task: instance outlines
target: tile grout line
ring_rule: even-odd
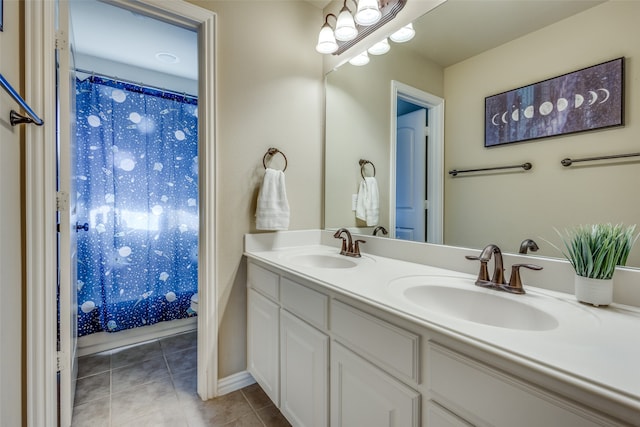
[[[176,386],[174,379],[174,373],[170,367],[168,360],[166,351],[164,347],[159,341],[166,367],[169,374],[170,379],[173,391],[180,411],[187,427],[190,425],[189,419],[188,418],[188,414],[185,408],[185,404],[180,398],[177,391]],[[196,374],[197,376],[197,369]]]
[[[267,427],[265,422],[263,421],[258,412],[254,406],[249,400],[246,395],[243,389],[240,389],[240,391],[243,397],[248,404],[251,409],[260,422],[264,427]]]
[[[109,387],[110,385],[109,393],[109,397],[108,401],[109,405],[108,426],[112,427],[112,401],[113,401],[112,397],[113,391],[112,370],[112,354],[110,351],[109,356]]]

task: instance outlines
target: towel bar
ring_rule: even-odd
[[[492,167],[472,169],[458,170],[454,169],[447,172],[454,177],[461,173],[479,172],[488,171],[500,170],[509,169],[521,168],[526,171],[531,169],[533,165],[529,162],[517,165],[504,166]]]
[[[44,123],[42,119],[40,119],[26,102],[15,90],[1,73],[0,75],[0,84],[5,90],[27,113],[31,117],[24,116],[13,110],[10,111],[10,122],[12,126],[24,123],[33,123],[41,127]]]
[[[628,153],[626,154],[608,155],[592,157],[576,159],[566,158],[562,160],[561,159],[561,163],[564,167],[568,167],[575,163],[589,161],[595,161],[615,159],[621,158],[636,157],[640,156],[640,153]]]
[[[286,171],[288,164],[287,158],[284,153],[276,148],[270,147],[267,151],[263,157],[263,165],[265,169],[267,168],[266,164],[266,160],[268,156],[271,157],[278,153],[282,155],[285,161],[285,165],[282,171]]]

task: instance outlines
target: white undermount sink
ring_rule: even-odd
[[[559,324],[556,317],[524,301],[527,297],[523,295],[515,295],[505,294],[499,291],[475,287],[473,279],[442,276],[415,276],[396,279],[390,283],[390,289],[393,293],[411,303],[431,312],[457,319],[480,324],[504,328],[521,330],[540,331],[555,329]],[[523,299],[522,303],[518,298]]]
[[[303,267],[328,268],[352,268],[358,265],[356,262],[342,255],[316,254],[302,254],[289,257],[288,261],[296,265]]]

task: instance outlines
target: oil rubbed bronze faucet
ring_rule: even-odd
[[[353,241],[352,236],[348,229],[344,228],[341,228],[335,232],[334,237],[342,239],[342,245],[340,254],[343,255],[353,257],[361,257],[359,246],[360,243],[365,243],[365,240],[357,240]],[[342,237],[342,234],[346,234],[347,237]]]
[[[378,232],[382,232],[383,235],[387,235],[388,233],[384,226],[377,226],[373,231],[373,236],[377,236]]]
[[[531,252],[535,252],[540,249],[539,248],[535,241],[531,239],[526,239],[521,242],[521,244],[519,250],[520,255],[521,254],[527,254],[528,250],[533,251]]]
[[[542,270],[542,267],[531,264],[513,264],[509,283],[506,283],[504,275],[503,259],[501,251],[497,245],[493,244],[489,244],[483,250],[479,256],[466,256],[467,259],[480,261],[480,270],[475,285],[516,294],[525,294],[520,275],[520,267],[528,268],[534,270]],[[488,269],[487,265],[493,255],[494,261],[494,269],[493,276],[489,279]]]

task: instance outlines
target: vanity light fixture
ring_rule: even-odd
[[[329,17],[332,16],[337,19],[334,14],[329,14],[325,17],[325,21],[319,33],[318,42],[316,46],[316,51],[323,54],[328,54],[333,53],[337,51],[339,47],[336,40],[333,29],[331,27],[328,22]]]
[[[336,39],[342,41],[349,41],[354,39],[358,35],[358,31],[353,17],[350,10],[347,6],[347,0],[344,0],[343,7],[340,12],[337,18],[336,27],[334,33]]]
[[[363,66],[369,63],[369,57],[366,50],[353,58],[349,60],[349,63],[356,66]]]
[[[332,13],[327,14],[319,34],[316,49],[319,53],[339,55],[359,42],[385,24],[391,21],[405,6],[407,0],[351,0],[357,7],[355,14],[347,6],[347,0],[344,0],[342,8],[337,16]],[[335,31],[329,23],[329,17],[336,19]]]
[[[387,38],[384,38],[383,40],[375,44],[371,47],[368,49],[368,53],[374,55],[382,55],[386,53],[390,50],[390,46]]]
[[[382,13],[378,4],[378,0],[358,0],[358,6],[357,11],[355,17],[355,21],[359,24],[365,26],[372,25],[380,21],[382,17]]]
[[[412,23],[410,23],[393,33],[390,37],[391,40],[397,43],[401,43],[406,42],[412,39],[415,35],[415,31]]]

